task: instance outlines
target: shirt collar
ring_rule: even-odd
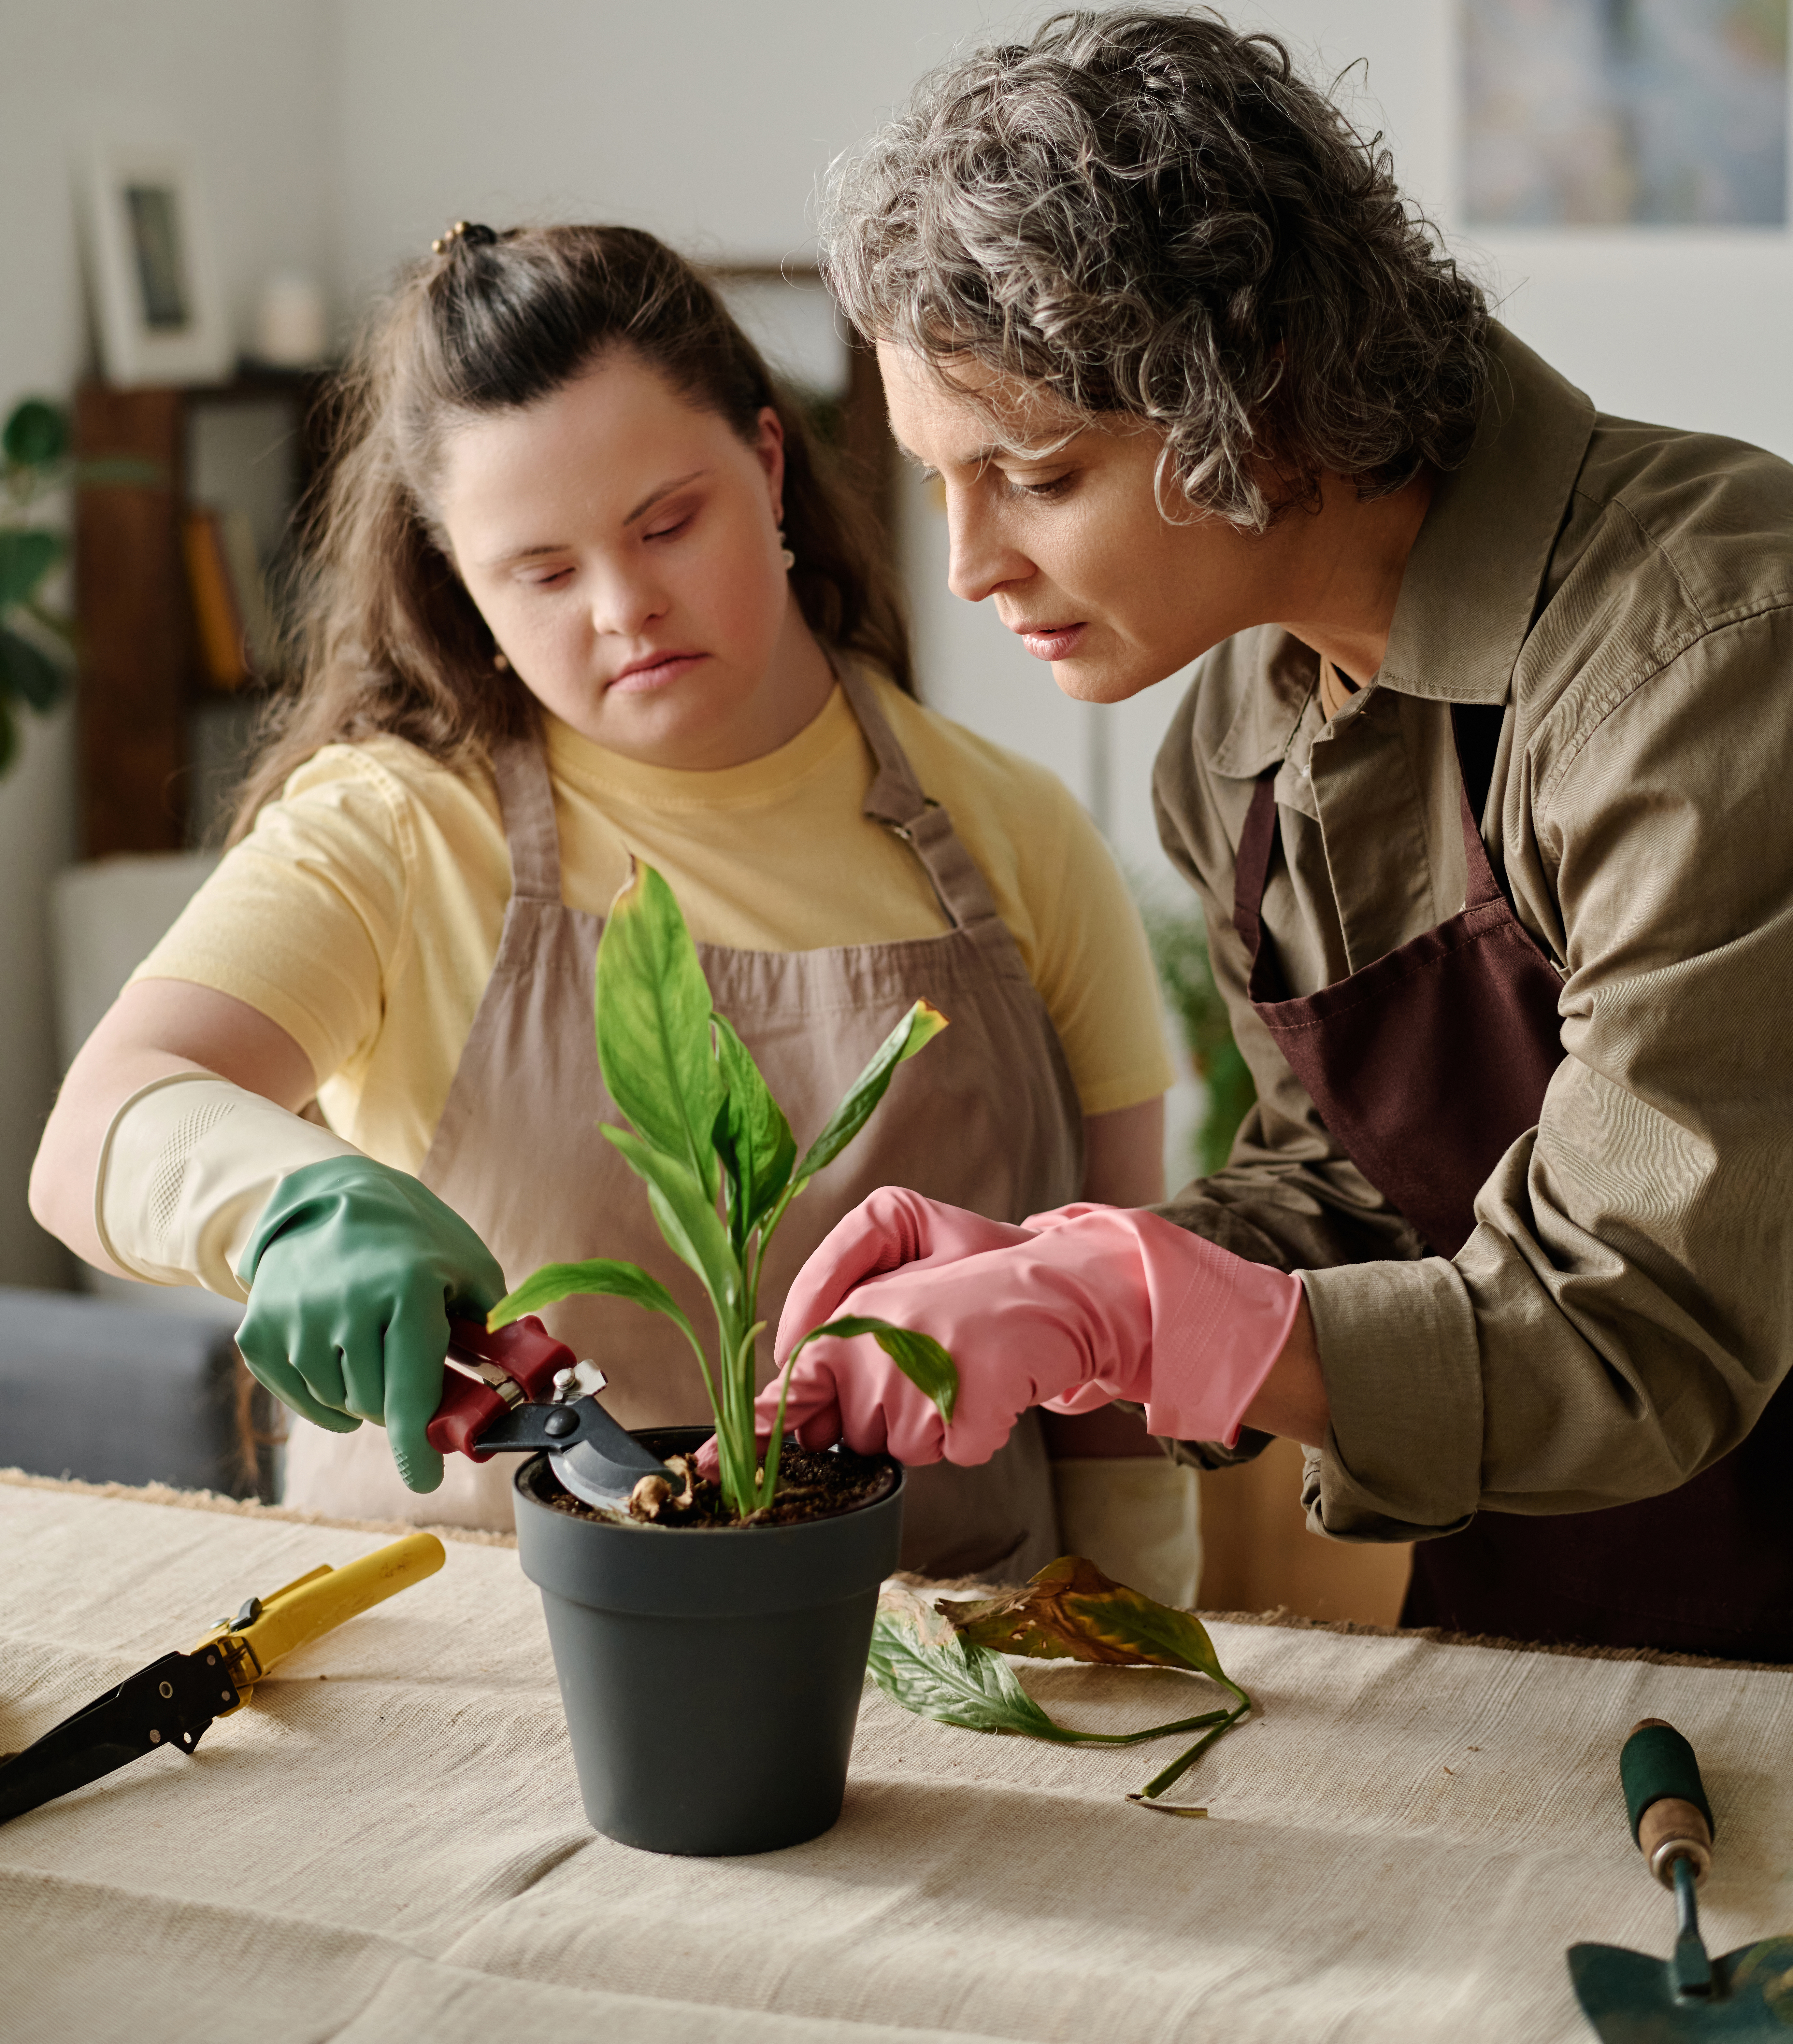
[[[1406,567],[1378,686],[1425,699],[1478,703],[1504,701],[1595,420],[1591,401],[1499,324],[1491,327],[1492,379],[1476,440],[1464,464],[1436,480],[1431,502]],[[1253,778],[1283,755],[1318,682],[1318,659],[1310,650],[1273,626],[1246,635],[1235,667],[1242,682],[1235,713],[1209,755],[1214,770],[1229,778]]]
[[[1493,379],[1475,444],[1461,467],[1440,478],[1406,569],[1378,684],[1415,697],[1456,702],[1497,703],[1505,700],[1524,640],[1530,631],[1544,576],[1592,433],[1595,416],[1591,401],[1503,328],[1492,331]]]

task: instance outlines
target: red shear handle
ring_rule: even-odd
[[[456,1319],[450,1322],[450,1356],[496,1366],[519,1386],[526,1399],[539,1401],[548,1397],[556,1372],[576,1366],[572,1350],[548,1334],[538,1318],[530,1315],[494,1332],[476,1320]],[[460,1451],[477,1462],[491,1459],[473,1446],[479,1435],[508,1408],[506,1399],[489,1384],[451,1367],[445,1374],[444,1397],[426,1431],[429,1443],[442,1454]]]

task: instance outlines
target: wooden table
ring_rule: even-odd
[[[1064,1749],[941,1727],[868,1694],[843,1821],[812,1844],[754,1859],[706,1862],[638,1854],[593,1835],[582,1819],[537,1598],[507,1547],[461,1539],[441,1574],[283,1663],[250,1710],[214,1727],[195,1758],[156,1754],[0,1830],[0,2034],[90,2043],[456,2043],[506,2035],[760,2044],[916,2044],[922,2038],[1271,2041],[1583,2039],[1561,1954],[1583,1937],[1667,1952],[1672,1911],[1630,1848],[1614,1777],[1617,1744],[1639,1716],[1671,1717],[1699,1746],[1721,1829],[1704,1913],[1715,1950],[1786,1927],[1793,1919],[1793,1673],[1566,1657],[1263,1626],[1216,1624],[1220,1654],[1261,1707],[1184,1785],[1212,1815],[1185,1822],[1125,1802],[1164,1750]],[[12,1479],[0,1483],[0,1746],[14,1747],[163,1650],[185,1646],[244,1596],[379,1545],[379,1534]],[[1191,1682],[1170,1673],[1030,1667],[1025,1679],[1052,1710],[1095,1728],[1116,1728],[1187,1711]]]

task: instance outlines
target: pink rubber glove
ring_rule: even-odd
[[[1236,1441],[1242,1417],[1282,1349],[1302,1297],[1299,1278],[1240,1258],[1148,1212],[1078,1204],[1033,1217],[1022,1228],[991,1222],[900,1188],[877,1191],[829,1233],[791,1288],[775,1347],[780,1362],[809,1329],[848,1314],[871,1316],[933,1335],[955,1357],[961,1383],[951,1427],[870,1337],[823,1337],[804,1350],[791,1370],[787,1428],[812,1448],[841,1440],[861,1454],[886,1450],[904,1463],[987,1462],[1029,1406],[1075,1412],[1125,1397],[1145,1404],[1150,1430],[1167,1437]],[[775,1378],[756,1402],[760,1433],[769,1435],[779,1393]]]

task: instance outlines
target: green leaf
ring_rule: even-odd
[[[1001,1655],[966,1638],[952,1625],[946,1604],[932,1608],[902,1585],[890,1583],[880,1593],[868,1658],[869,1669],[878,1686],[902,1707],[932,1719],[979,1731],[1014,1734],[1056,1743],[1128,1746],[1213,1724],[1229,1714],[1218,1711],[1118,1734],[1078,1731],[1057,1723],[1026,1692]]]
[[[870,1335],[913,1382],[934,1403],[945,1423],[951,1424],[959,1387],[959,1376],[952,1356],[933,1337],[872,1317],[848,1316],[814,1329],[798,1343],[789,1360],[792,1360],[810,1341],[825,1335],[845,1338]]]
[[[883,1097],[897,1066],[915,1055],[948,1026],[948,1018],[926,1000],[918,1000],[882,1044],[844,1098],[798,1167],[798,1189],[832,1162],[856,1135]]]
[[[717,1013],[712,1016],[717,1058],[726,1090],[713,1137],[729,1179],[730,1231],[737,1254],[744,1253],[750,1234],[773,1208],[789,1182],[798,1151],[787,1119],[771,1095],[749,1051],[726,1019]]]
[[[79,630],[74,620],[51,612],[36,599],[28,599],[21,607],[35,624],[56,638],[73,655],[78,651],[79,642]]]
[[[648,1186],[650,1204],[664,1237],[673,1251],[702,1280],[721,1321],[738,1320],[741,1281],[740,1265],[710,1193],[679,1160],[656,1150],[627,1131],[605,1124],[600,1131]]]
[[[696,1337],[686,1316],[664,1285],[636,1264],[604,1259],[550,1263],[541,1266],[494,1308],[487,1316],[487,1327],[494,1331],[518,1319],[574,1295],[619,1297],[671,1318],[696,1347]]]
[[[721,1074],[711,1047],[711,994],[671,889],[654,869],[638,863],[612,904],[598,950],[594,1010],[598,1055],[606,1089],[641,1138],[655,1150],[680,1161],[714,1201],[718,1188],[718,1162],[711,1142],[724,1093]]]
[[[67,552],[66,543],[60,535],[39,527],[0,528],[0,611],[29,599]]]
[[[919,1715],[975,1731],[1010,1732],[1052,1741],[1060,1738],[1060,1729],[1025,1691],[1002,1658],[960,1638],[948,1623],[912,1593],[893,1585],[881,1593],[868,1658],[870,1669],[879,1688],[903,1707]]]
[[[0,690],[41,713],[52,708],[67,693],[67,678],[65,670],[26,639],[4,628],[0,628]]]
[[[1185,1669],[1211,1678],[1239,1699],[1236,1709],[1216,1714],[1214,1727],[1149,1782],[1133,1800],[1149,1800],[1163,1793],[1251,1708],[1249,1696],[1224,1673],[1207,1631],[1192,1614],[1167,1607],[1110,1579],[1095,1564],[1082,1557],[1064,1557],[1037,1573],[1025,1589],[987,1600],[947,1608],[948,1619],[970,1642],[1004,1654],[1112,1665],[1151,1665]]]
[[[1158,974],[1169,1005],[1181,1023],[1184,1039],[1206,1101],[1205,1114],[1191,1140],[1191,1160],[1195,1176],[1208,1176],[1225,1168],[1239,1128],[1256,1098],[1255,1082],[1232,1034],[1230,1014],[1214,978],[1202,914],[1191,898],[1172,909],[1144,891],[1139,903]]]
[[[0,444],[8,463],[21,467],[44,467],[61,459],[68,447],[69,429],[67,413],[60,407],[41,398],[26,398],[14,408],[0,432]]]

